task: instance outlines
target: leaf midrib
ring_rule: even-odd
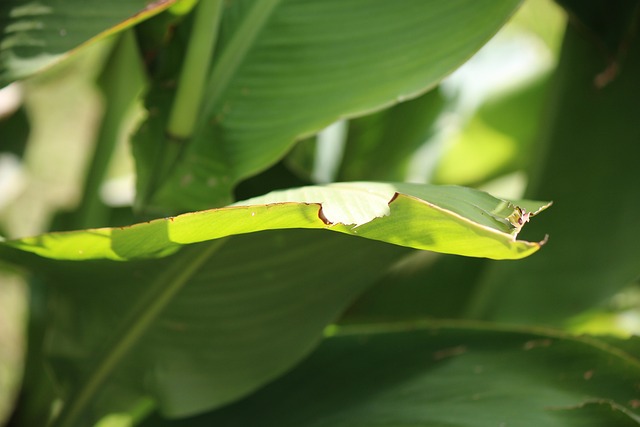
[[[205,126],[207,119],[211,116],[221,97],[227,88],[233,76],[265,24],[271,16],[273,11],[282,0],[261,0],[254,3],[221,55],[212,70],[205,91],[206,100],[200,114],[199,129]]]

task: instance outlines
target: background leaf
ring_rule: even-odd
[[[640,202],[635,196],[640,176],[634,160],[639,149],[640,132],[633,107],[640,93],[637,78],[640,72],[640,43],[634,43],[617,78],[604,88],[598,88],[594,80],[605,64],[596,47],[573,27],[568,27],[560,61],[553,85],[553,97],[545,111],[554,113],[548,120],[528,194],[529,198],[541,193],[557,202],[553,217],[539,222],[527,231],[533,231],[539,225],[553,235],[553,243],[547,247],[543,256],[514,265],[492,265],[473,299],[469,313],[476,316],[507,321],[557,323],[599,304],[638,277],[639,270],[635,251],[640,234],[640,224],[633,219]]]
[[[433,325],[425,327],[403,327],[356,329],[327,339],[315,353],[291,373],[242,401],[199,418],[163,423],[157,418],[145,425],[172,426],[224,425],[229,427],[253,424],[264,426],[362,426],[405,425],[418,426],[451,425],[464,427],[494,425],[542,426],[561,427],[592,425],[628,426],[640,423],[635,405],[640,367],[638,359],[598,340],[567,336],[556,332],[508,329],[493,326]],[[594,417],[585,424],[587,416]]]
[[[358,298],[341,319],[345,324],[368,322],[407,321],[422,320],[426,318],[454,319],[466,317],[465,310],[486,264],[484,259],[468,258],[430,252],[414,252],[407,255],[382,276]]]
[[[101,261],[81,262],[54,262],[42,259],[31,261],[47,278],[50,293],[45,354],[53,364],[59,388],[67,405],[61,419],[74,425],[71,420],[87,425],[92,418],[116,410],[128,410],[143,396],[152,397],[162,412],[172,416],[182,416],[206,410],[238,398],[277,376],[309,352],[321,338],[324,327],[336,319],[351,301],[383,271],[409,250],[334,233],[316,233],[306,230],[284,230],[233,237],[215,252],[210,252],[211,243],[196,245],[162,260],[127,262]],[[186,270],[191,272],[182,283],[176,283]],[[94,278],[87,284],[87,274]]]
[[[12,81],[27,77],[52,65],[89,40],[95,40],[128,27],[171,6],[177,0],[162,0],[151,3],[145,0],[118,0],[107,2],[96,0],[66,0],[53,3],[35,3],[28,0],[5,0],[0,5],[0,86],[4,86]]]
[[[157,88],[165,87],[166,96],[153,95],[148,106],[150,113],[149,121],[143,126],[134,146],[140,174],[139,194],[153,206],[174,211],[197,210],[228,203],[232,188],[239,181],[257,173],[281,159],[297,140],[315,133],[342,117],[354,117],[418,95],[426,91],[463,62],[495,33],[520,3],[516,0],[484,1],[457,0],[446,4],[436,1],[411,1],[400,6],[383,0],[325,1],[289,1],[262,2],[237,1],[227,4],[221,21],[222,31],[205,97],[200,129],[178,155],[163,164],[178,163],[162,182],[155,182],[151,172],[159,154],[158,140],[163,138],[164,126],[171,91],[169,81],[158,81]]]

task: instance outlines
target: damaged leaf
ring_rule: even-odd
[[[547,208],[551,204],[544,202],[511,202],[499,199],[483,192],[463,187],[407,184],[359,183],[340,183],[274,192],[223,208],[195,212],[124,227],[89,229],[70,232],[54,232],[39,236],[8,241],[2,244],[50,258],[72,260],[102,259],[127,260],[165,256],[174,252],[184,245],[236,235],[268,230],[289,229],[315,229],[333,231],[418,249],[469,256],[499,259],[516,259],[525,257],[537,251],[543,242],[517,241],[517,234],[528,218]]]

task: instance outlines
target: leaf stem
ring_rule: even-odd
[[[190,138],[194,132],[195,124],[198,119],[204,93],[203,89],[214,53],[222,7],[222,0],[200,0],[195,10],[195,17],[193,27],[181,72],[177,91],[170,114],[166,131],[172,137],[183,140]]]
[[[56,427],[70,427],[75,426],[98,392],[118,365],[174,297],[212,255],[225,243],[227,239],[217,239],[207,247],[200,244],[184,248],[176,257],[167,271],[159,275],[151,285],[147,294],[140,299],[132,311],[132,315],[127,320],[105,352],[100,353],[90,375],[63,407],[60,416],[52,423]]]

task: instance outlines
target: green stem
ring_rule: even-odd
[[[195,11],[195,18],[180,77],[177,90],[168,121],[167,132],[170,136],[182,140],[192,137],[202,102],[206,78],[214,52],[217,37],[222,5],[222,0],[200,0]]]
[[[166,272],[161,273],[150,287],[149,293],[139,301],[128,320],[124,323],[121,333],[116,334],[115,340],[97,360],[91,374],[64,406],[60,415],[52,424],[56,427],[70,427],[75,426],[89,405],[118,365],[176,295],[211,256],[225,243],[227,239],[218,239],[204,249],[201,244],[183,248]]]

